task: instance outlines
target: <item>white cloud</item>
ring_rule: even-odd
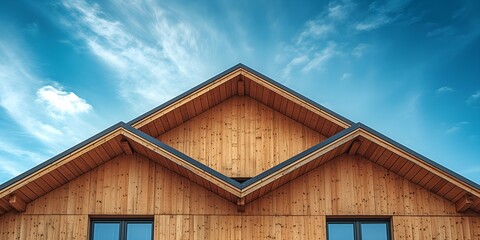
[[[358,58],[362,57],[368,49],[370,47],[369,45],[364,43],[361,43],[357,45],[352,51],[352,55]]]
[[[333,27],[330,25],[321,23],[321,22],[317,20],[315,21],[309,21],[304,25],[306,25],[302,32],[301,32],[299,37],[297,43],[301,43],[307,40],[315,40],[328,36],[326,35],[332,31],[333,31]]]
[[[358,23],[355,28],[358,30],[362,31],[366,31],[375,29],[381,26],[390,22],[390,19],[387,17],[383,15],[377,15],[379,16],[372,17],[365,21],[366,22]]]
[[[435,91],[440,94],[444,93],[453,92],[454,92],[454,89],[450,87],[446,86],[443,86],[439,88]]]
[[[445,131],[446,134],[450,134],[458,131],[470,124],[468,121],[461,121],[463,122],[459,122],[452,125],[454,126],[452,126],[446,130]]]
[[[47,86],[44,86],[37,90],[37,101],[47,104],[47,108],[52,116],[57,117],[65,115],[63,114],[68,114],[72,115],[80,113],[86,113],[92,110],[92,106],[83,99],[78,97],[75,93],[63,91],[63,88],[57,88],[48,84]]]
[[[360,31],[367,31],[376,29],[383,26],[396,20],[400,17],[404,10],[410,3],[411,0],[389,0],[385,1],[376,1],[370,4],[367,18],[361,21],[356,24],[355,28]]]
[[[21,63],[21,60],[16,58],[11,50],[8,50],[8,48],[5,44],[2,49],[0,45],[0,52],[6,57],[0,60],[0,93],[0,105],[12,119],[20,125],[23,126],[26,131],[42,141],[51,142],[60,135],[60,131],[49,124],[35,117],[33,111],[35,110],[32,105],[34,101],[30,98],[30,86],[34,86],[38,82]]]
[[[333,56],[334,56],[336,52],[335,51],[336,44],[333,42],[329,42],[325,48],[320,52],[315,53],[312,59],[302,68],[302,72],[306,73],[314,69],[321,69],[325,63],[327,61]]]
[[[22,167],[16,162],[4,159],[0,157],[0,164],[1,162],[0,171],[0,175],[4,176],[7,175],[11,177],[14,177],[22,173],[22,172],[26,170]]]
[[[39,26],[37,22],[33,22],[28,24],[27,24],[24,30],[29,33],[33,35],[38,34],[39,32]]]
[[[31,61],[32,57],[25,52],[25,48],[21,46],[21,42],[14,37],[0,38],[0,107],[4,116],[11,125],[7,129],[5,135],[0,135],[0,172],[11,175],[15,175],[35,164],[45,160],[54,154],[84,139],[96,130],[89,122],[79,117],[69,114],[60,119],[54,118],[47,113],[51,110],[60,111],[66,111],[65,107],[61,109],[62,104],[67,104],[73,100],[79,100],[69,93],[63,94],[61,90],[56,88],[40,88],[46,82],[34,72],[35,67]],[[37,101],[36,94],[39,89],[43,89],[38,93],[43,102]]]
[[[43,161],[47,158],[45,155],[25,149],[19,148],[19,147],[8,142],[4,139],[0,139],[0,152],[3,152],[12,155],[24,158],[35,163],[39,163]]]
[[[289,76],[293,68],[297,67],[299,65],[304,64],[304,63],[309,61],[309,57],[305,55],[301,55],[303,56],[298,56],[292,59],[287,65],[284,70],[284,74],[287,76]]]
[[[480,173],[480,166],[476,166],[475,168],[475,166],[473,167],[460,170],[461,174],[476,174]]]
[[[117,85],[120,95],[127,101],[135,105],[139,102],[145,102],[150,104],[148,108],[171,98],[194,83],[204,78],[204,62],[200,62],[209,42],[210,30],[200,25],[193,26],[184,20],[178,15],[172,13],[151,1],[140,3],[127,1],[123,2],[115,1],[111,2],[119,11],[115,17],[107,13],[97,4],[90,4],[82,0],[77,1],[63,1],[63,5],[71,17],[65,20],[65,26],[74,31],[77,38],[84,42],[90,52],[96,56],[108,66],[117,74],[119,81]],[[142,112],[146,109],[134,109]],[[200,31],[205,34],[201,37]],[[139,22],[143,23],[139,28]],[[141,30],[141,35],[137,32]]]
[[[439,27],[434,29],[430,31],[426,34],[427,37],[444,36],[452,35],[455,34],[455,30],[453,26],[449,25],[447,26]]]
[[[340,20],[344,20],[351,12],[355,6],[355,4],[349,1],[344,1],[342,2],[330,2],[328,10],[328,15],[331,19]]]
[[[477,101],[480,100],[480,90],[478,90],[470,96],[467,100],[467,103],[472,103]]]
[[[342,80],[347,80],[351,78],[352,74],[350,73],[343,73],[340,79],[340,80],[344,81]]]
[[[285,60],[286,66],[283,71],[284,78],[288,81],[293,70],[298,70],[303,73],[307,73],[315,69],[320,70],[326,65],[331,58],[337,55],[340,51],[336,42],[331,38],[343,29],[338,26],[345,21],[347,16],[353,11],[356,5],[350,1],[334,1],[329,3],[328,8],[319,14],[314,18],[305,22],[301,30],[293,39],[293,43],[285,47],[286,53],[283,57],[277,57],[277,59]]]

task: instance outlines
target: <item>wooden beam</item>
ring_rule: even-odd
[[[19,197],[17,197],[19,196],[15,194],[9,197],[9,203],[16,211],[21,212],[25,212],[27,204]]]
[[[455,205],[456,205],[456,208],[457,212],[464,212],[473,204],[473,200],[474,200],[473,196],[469,194],[465,194],[462,198],[457,201]]]
[[[245,92],[245,81],[243,80],[243,76],[240,76],[240,79],[238,81],[238,95],[240,96],[244,96]]]
[[[356,153],[360,146],[360,140],[356,139],[352,142],[352,143],[348,151],[349,156],[350,155],[352,155],[356,154]]]
[[[121,139],[120,144],[123,150],[127,155],[131,155],[133,152],[133,151],[128,141],[126,140],[122,140]]]
[[[238,198],[237,201],[237,211],[240,212],[244,212],[245,210],[245,198]]]

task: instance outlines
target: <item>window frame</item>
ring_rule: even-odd
[[[362,224],[373,224],[377,223],[382,224],[386,224],[387,234],[387,240],[392,240],[391,218],[329,218],[327,219],[326,220],[326,234],[327,240],[329,240],[329,229],[328,227],[330,223],[334,223],[332,224],[339,223],[349,223],[353,224],[354,240],[362,240],[362,233],[361,228]]]
[[[154,220],[151,218],[92,218],[94,219],[90,219],[89,240],[93,240],[95,227],[94,228],[95,223],[118,223],[119,225],[119,240],[127,240],[127,224],[132,223],[150,223],[151,225],[151,240],[155,239],[154,238]]]

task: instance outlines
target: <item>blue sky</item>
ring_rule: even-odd
[[[243,63],[355,122],[362,122],[412,149],[480,184],[480,14],[480,1],[410,1],[406,0],[372,1],[170,1],[28,1],[4,2],[0,8],[0,184],[119,121],[128,121],[150,109],[238,63]]]

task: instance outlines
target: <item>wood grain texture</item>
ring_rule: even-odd
[[[0,218],[0,239],[5,240],[21,240],[25,239],[34,240],[45,240],[49,239],[68,240],[82,240],[87,239],[88,231],[88,216],[84,215],[31,215],[29,214],[21,215],[9,213]]]
[[[155,239],[255,239],[326,239],[325,218],[317,216],[226,216],[204,215],[155,215]]]
[[[395,240],[412,239],[419,239],[417,240],[430,239],[440,240],[447,239],[458,239],[469,240],[480,239],[480,217],[431,217],[427,216],[417,217],[409,217],[393,216],[392,223],[394,229],[393,236]]]
[[[208,166],[230,177],[252,177],[323,141],[325,137],[319,133],[248,97],[240,97],[236,96],[229,99],[181,125],[159,136],[160,140]]]
[[[257,238],[298,239],[325,239],[326,228],[325,221],[326,217],[347,216],[392,217],[393,233],[396,239],[478,239],[479,229],[479,215],[472,212],[456,213],[455,204],[442,198],[370,161],[357,155],[353,156],[346,154],[337,157],[245,206],[245,212],[238,212],[236,204],[226,200],[187,179],[136,153],[130,155],[121,155],[28,204],[26,213],[10,212],[0,217],[0,239],[87,239],[89,216],[152,216],[155,220],[155,239],[253,239]]]

